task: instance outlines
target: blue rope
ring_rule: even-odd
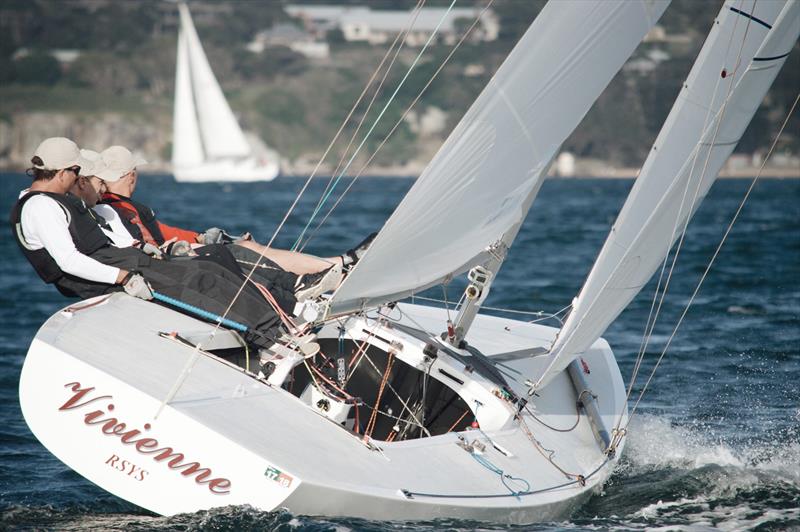
[[[406,73],[375,120],[362,141],[356,149],[346,164],[342,169],[327,191],[322,200],[315,209],[306,225],[291,248],[292,252],[296,250],[314,219],[321,210],[323,206],[333,192],[333,191],[371,135],[373,131],[415,67],[417,63],[430,44],[433,39],[438,33],[441,26],[457,1],[453,0],[452,1],[427,41],[414,60]]]
[[[226,318],[173,298],[154,291],[152,292],[154,299],[168,304],[194,314],[210,321],[216,322],[231,328],[244,332],[249,332],[248,327],[235,321]]]
[[[520,494],[527,494],[530,490],[530,485],[528,481],[522,478],[512,476],[506,473],[501,469],[493,464],[487,459],[482,456],[472,452],[471,455],[478,463],[499,476],[503,484],[513,496],[520,500]],[[507,479],[513,481],[521,482],[525,484],[525,488],[521,490],[515,490],[508,484]]]

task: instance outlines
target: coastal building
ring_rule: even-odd
[[[422,7],[416,15],[410,10],[379,10],[366,7],[291,4],[284,9],[290,16],[301,20],[306,30],[319,36],[325,35],[332,30],[340,30],[345,41],[378,44],[389,42],[400,32],[412,27],[405,39],[405,45],[413,47],[423,46],[447,12],[446,8]],[[497,39],[500,27],[498,18],[492,10],[483,11],[479,8],[463,7],[452,9],[439,28],[439,40],[446,44],[454,44],[460,37],[463,32],[476,18],[480,17],[480,21],[470,36],[471,41],[493,41]]]
[[[330,49],[328,43],[317,39],[310,33],[292,24],[283,23],[275,25],[271,28],[258,33],[247,46],[248,50],[254,53],[262,53],[265,49],[275,46],[282,46],[287,47],[300,54],[312,59],[324,59],[330,57]]]

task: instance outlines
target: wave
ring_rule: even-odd
[[[703,425],[678,425],[666,418],[649,415],[641,415],[632,420],[625,452],[626,461],[634,468],[657,468],[696,469],[711,465],[740,469],[743,473],[749,471],[767,472],[800,488],[800,427],[783,428],[776,434],[767,434],[768,441],[745,441],[739,444],[728,442]]]
[[[746,433],[746,429],[727,430],[728,439],[721,438],[708,426],[700,424],[679,425],[665,416],[643,415],[633,419],[621,465],[601,495],[589,505],[595,515],[616,515],[619,519],[616,526],[622,528],[657,530],[749,530],[759,527],[784,530],[800,526],[800,509],[796,503],[800,498],[800,428],[792,426],[771,432],[761,433],[760,440]],[[584,519],[590,515],[582,511]]]

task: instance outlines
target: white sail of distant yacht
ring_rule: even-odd
[[[183,2],[178,5],[180,17],[180,28],[177,51],[173,129],[173,142],[172,165],[176,180],[188,182],[211,181],[268,181],[274,179],[279,172],[278,154],[264,146],[255,138],[248,139],[241,129],[211,69],[193,24],[188,8]]]
[[[681,234],[732,152],[783,64],[800,32],[800,2],[742,2],[729,0],[724,6],[667,119],[580,293],[574,301],[572,310],[551,350],[548,368],[539,378],[537,385],[542,387],[568,366],[572,359],[592,345],[645,285]]]

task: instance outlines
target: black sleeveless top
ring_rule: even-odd
[[[55,283],[66,274],[61,269],[53,258],[45,248],[34,250],[29,248],[24,237],[24,229],[21,224],[21,216],[22,208],[29,199],[37,195],[45,195],[55,200],[64,211],[66,217],[69,221],[69,231],[76,249],[87,256],[100,249],[111,245],[111,241],[101,229],[99,224],[101,223],[83,201],[74,196],[40,191],[33,191],[26,194],[16,202],[12,209],[10,217],[11,229],[15,240],[25,256],[34,268],[39,276],[47,283]]]

